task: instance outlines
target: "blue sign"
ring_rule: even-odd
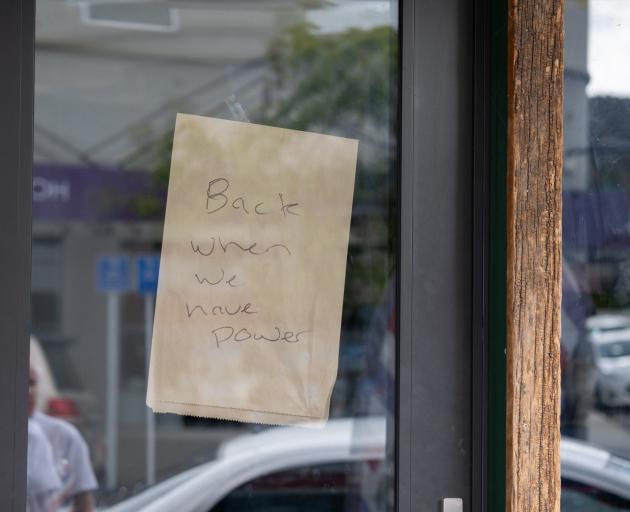
[[[99,258],[97,262],[97,290],[104,292],[124,292],[129,290],[130,284],[130,266],[129,257],[124,255],[107,255]]]
[[[159,254],[151,254],[138,257],[136,261],[137,279],[137,289],[140,294],[155,294],[157,290],[159,270],[160,258]]]

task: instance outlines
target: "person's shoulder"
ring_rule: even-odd
[[[38,443],[41,440],[47,440],[42,426],[31,417],[28,420],[28,430],[29,442],[31,442],[31,439]]]
[[[41,426],[30,417],[28,423],[27,479],[27,491],[32,495],[43,492],[50,492],[55,491],[61,488],[61,482],[55,468],[51,446],[45,433]]]
[[[66,490],[70,496],[82,492],[91,492],[98,488],[98,484],[91,465],[88,446],[78,429],[70,423],[64,420],[39,413],[35,421],[39,420],[42,427],[47,433],[52,445],[56,448],[58,454],[63,454],[63,457],[68,459],[72,468],[74,481]]]
[[[45,431],[54,431],[56,434],[71,438],[76,438],[83,439],[77,428],[69,422],[61,419],[50,416],[40,412],[35,412],[33,415],[33,420],[39,424]]]

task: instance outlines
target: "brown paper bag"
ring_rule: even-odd
[[[155,315],[146,404],[155,411],[269,424],[291,424],[326,420],[337,371],[344,285],[358,142],[351,139],[189,115],[179,114],[176,122]]]

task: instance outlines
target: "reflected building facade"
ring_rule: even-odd
[[[46,352],[61,395],[76,403],[78,414],[73,418],[88,440],[97,472],[104,483],[108,329],[107,292],[99,285],[98,262],[102,256],[118,255],[132,258],[160,251],[173,129],[177,111],[233,119],[235,104],[253,122],[359,138],[360,150],[350,241],[339,372],[331,405],[331,417],[387,413],[393,409],[395,336],[393,290],[395,233],[393,185],[396,171],[396,9],[388,2],[324,2],[274,1],[209,4],[202,2],[64,2],[42,0],[37,3],[33,205],[32,330]],[[119,313],[119,463],[117,488],[102,488],[102,499],[111,502],[143,485],[144,465],[146,371],[144,297],[136,288],[136,270],[131,264],[127,291],[121,292]],[[218,444],[250,427],[160,414],[157,419],[157,478],[213,457]],[[352,49],[320,90],[309,90],[309,99],[301,96],[301,89],[325,75],[343,45]]]

